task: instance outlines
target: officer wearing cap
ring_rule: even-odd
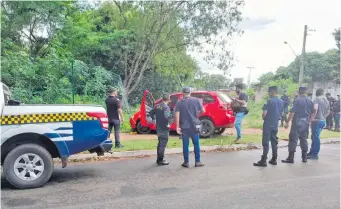
[[[108,118],[109,124],[109,134],[111,134],[113,128],[114,128],[115,138],[115,148],[122,148],[123,146],[120,142],[120,124],[124,122],[124,118],[122,108],[122,104],[118,97],[118,89],[111,87],[109,89],[109,95],[105,101],[107,109]]]
[[[258,166],[265,167],[267,166],[267,157],[269,150],[269,141],[271,141],[272,153],[272,159],[268,162],[273,165],[277,165],[277,148],[278,140],[277,136],[278,130],[278,123],[284,108],[284,103],[278,96],[278,90],[277,86],[271,86],[268,90],[270,98],[267,102],[263,107],[263,112],[262,117],[264,121],[263,124],[263,131],[262,138],[263,154],[261,160],[254,164],[254,166]]]
[[[299,95],[295,101],[291,110],[290,111],[288,119],[285,125],[285,128],[288,128],[290,120],[292,122],[289,137],[289,143],[288,148],[289,154],[288,158],[281,161],[284,163],[294,163],[294,157],[298,141],[299,138],[300,142],[300,146],[302,151],[302,162],[307,162],[308,142],[307,142],[309,131],[309,123],[313,120],[312,116],[313,108],[314,107],[313,103],[307,96],[307,87],[299,87]]]
[[[201,123],[199,119],[199,115],[205,112],[205,110],[201,102],[198,98],[191,97],[191,90],[188,86],[182,89],[183,98],[176,104],[175,111],[175,120],[177,131],[177,133],[181,135],[182,140],[183,144],[183,150],[184,162],[181,166],[188,168],[189,166],[189,138],[191,138],[194,147],[195,161],[195,167],[200,167],[204,166],[200,159],[200,148],[199,135],[201,127]]]
[[[170,125],[172,122],[172,115],[170,109],[168,105],[170,101],[170,95],[168,94],[163,94],[162,101],[162,102],[158,104],[150,111],[150,115],[154,122],[155,118],[156,120],[157,132],[158,138],[157,155],[157,159],[156,163],[159,165],[166,165],[170,164],[168,162],[164,160],[164,155],[165,149],[167,145],[169,136],[169,130]]]

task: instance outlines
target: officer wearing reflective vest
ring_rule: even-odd
[[[300,142],[300,146],[302,151],[302,162],[307,162],[308,142],[307,142],[309,131],[309,123],[313,120],[312,116],[313,108],[314,107],[313,103],[307,96],[307,87],[300,87],[298,96],[294,102],[292,109],[290,111],[288,119],[285,125],[285,128],[288,128],[290,120],[292,122],[289,137],[289,143],[288,148],[289,154],[288,158],[281,161],[284,163],[294,163],[294,157],[298,141],[299,138]]]
[[[258,166],[265,167],[267,166],[267,157],[269,150],[269,142],[271,142],[272,152],[272,159],[268,162],[273,165],[277,165],[277,148],[278,140],[277,136],[278,130],[278,123],[284,108],[284,103],[278,96],[278,90],[277,86],[271,86],[268,90],[270,97],[266,104],[263,107],[263,112],[262,117],[264,121],[263,124],[263,131],[262,138],[263,154],[261,160],[254,164],[254,166]]]

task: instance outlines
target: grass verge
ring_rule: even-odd
[[[146,139],[144,140],[139,140],[123,141],[124,148],[118,149],[113,148],[114,152],[124,151],[147,150],[152,150],[156,149],[157,145],[157,139]],[[221,146],[230,145],[234,144],[235,136],[218,136],[213,138],[203,139],[200,140],[200,146],[206,146],[219,145]],[[243,135],[243,142],[241,142],[245,144],[254,143],[261,143],[262,138],[262,134],[254,134],[252,135]],[[175,138],[170,138],[168,143],[167,148],[178,148],[182,147],[182,143],[181,139]],[[340,133],[328,131],[324,130],[321,134],[321,138],[340,138]],[[278,135],[279,139],[283,140],[284,139],[288,139],[288,134],[284,133],[279,133]],[[193,146],[191,142],[189,146]]]

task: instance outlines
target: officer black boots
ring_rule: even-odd
[[[269,162],[269,164],[276,165],[277,165],[277,153],[273,153],[272,158]]]
[[[256,163],[252,164],[255,166],[263,167],[267,167],[267,161],[266,163],[267,157],[268,156],[262,155],[261,160]]]
[[[155,162],[159,165],[169,165],[169,162],[165,161],[164,159],[164,155],[160,154],[158,154],[157,158],[157,162]]]
[[[294,152],[289,152],[289,155],[287,159],[281,161],[284,163],[294,163]]]
[[[307,152],[302,152],[302,162],[306,163],[307,161]]]

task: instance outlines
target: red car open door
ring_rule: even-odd
[[[141,103],[140,110],[141,116],[140,121],[141,119],[141,124],[143,127],[147,127],[151,125],[152,123],[151,119],[149,115],[149,112],[154,106],[155,101],[151,93],[147,90],[145,90],[143,96]]]

